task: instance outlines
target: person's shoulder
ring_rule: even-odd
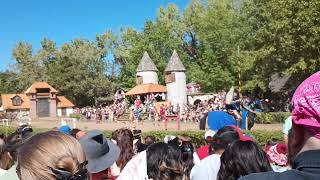
[[[213,154],[203,159],[197,164],[192,168],[191,173],[190,175],[192,180],[195,179],[200,179],[194,177],[202,177],[207,175],[205,174],[212,171],[216,168],[220,167],[220,155]],[[214,173],[213,171],[212,173]]]
[[[283,180],[287,180],[296,179],[296,174],[293,172],[296,170],[289,170],[281,173],[277,172],[268,172],[256,173],[250,174],[246,176],[240,178],[237,180],[258,180],[256,179],[263,180],[279,180],[279,179]]]

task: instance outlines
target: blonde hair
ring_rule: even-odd
[[[79,171],[79,165],[85,161],[85,157],[84,152],[80,144],[76,139],[72,137],[56,131],[51,131],[37,134],[32,137],[19,149],[18,154],[17,174],[21,180],[37,180],[41,179],[50,180],[55,180],[56,178],[55,174],[52,172],[51,168],[56,169],[63,169],[67,171],[73,175]]]

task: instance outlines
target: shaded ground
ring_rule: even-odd
[[[161,122],[157,124],[154,124],[154,122],[146,121],[147,122],[140,123],[118,122],[105,122],[98,124],[94,122],[77,122],[75,127],[85,130],[99,129],[102,130],[108,130],[112,131],[121,128],[125,127],[130,128],[135,128],[140,129],[144,132],[149,131],[166,130],[165,129],[164,123]],[[32,126],[36,128],[48,128],[59,127],[61,123],[62,122],[58,119],[52,120],[47,119],[45,120],[36,120],[32,121]],[[282,124],[255,124],[252,130],[261,130],[274,131],[278,131],[282,130]],[[199,128],[198,124],[192,123],[182,123],[180,124],[181,130],[199,130]],[[177,122],[169,122],[167,126],[167,130],[172,131],[176,131],[178,126],[177,127]],[[73,126],[73,122],[68,122],[68,125]],[[13,125],[18,126],[17,122],[13,122]]]

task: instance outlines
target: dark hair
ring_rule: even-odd
[[[182,162],[180,150],[171,145],[167,144],[160,142],[162,143],[156,143],[149,146],[146,151],[147,157],[147,174],[149,178],[149,179],[158,180],[171,180],[173,179],[178,180],[182,180],[184,176],[184,171],[183,162]]]
[[[117,143],[117,144],[120,149],[120,154],[118,159],[116,162],[117,166],[122,170],[128,162],[129,161],[131,160],[134,155],[133,142],[134,139],[133,134],[129,129],[118,129],[112,133],[112,139],[114,139]]]
[[[5,144],[4,140],[1,140],[0,145],[0,168],[6,170],[7,170],[13,165],[13,161],[11,157],[9,156],[9,152],[7,152],[5,148]]]
[[[180,147],[182,157],[182,161],[184,162],[185,169],[186,168],[185,172],[189,177],[192,167],[194,166],[193,157],[194,148],[191,142],[187,141],[183,141],[181,146]]]
[[[80,129],[76,128],[75,128],[71,130],[70,135],[74,137],[75,138],[76,138],[76,134],[81,131]]]
[[[3,169],[9,169],[14,163],[17,159],[18,150],[23,144],[25,142],[32,136],[33,130],[30,126],[26,125],[21,125],[23,126],[18,127],[15,132],[6,138],[6,142],[2,153],[0,157],[0,167]]]
[[[177,137],[176,137],[173,139],[168,141],[168,144],[175,147],[175,148],[179,148],[181,145],[182,141]]]
[[[253,173],[272,171],[270,165],[268,162],[266,153],[255,143],[252,141],[241,141],[239,140],[232,143],[224,152],[221,157],[221,164],[217,179],[220,180],[235,180],[243,176]]]
[[[150,145],[156,142],[156,138],[153,136],[146,136],[144,140],[145,140],[145,144],[148,145]]]
[[[266,146],[273,146],[279,143],[281,141],[277,140],[279,139],[273,138],[272,139],[267,141]]]
[[[219,129],[215,135],[213,136],[212,141],[210,147],[210,152],[214,153],[215,152],[220,150],[224,150],[233,142],[237,140],[239,140],[239,135],[238,133],[233,127],[229,126],[224,126],[223,128]]]
[[[23,125],[19,127],[18,127],[16,131],[16,134],[19,135],[20,138],[24,138],[32,135],[33,131],[32,127],[31,127],[28,125]]]

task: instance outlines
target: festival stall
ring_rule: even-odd
[[[167,92],[167,88],[164,86],[157,84],[141,84],[136,86],[130,90],[124,95],[128,96],[143,95],[144,95],[152,93],[163,93]]]

